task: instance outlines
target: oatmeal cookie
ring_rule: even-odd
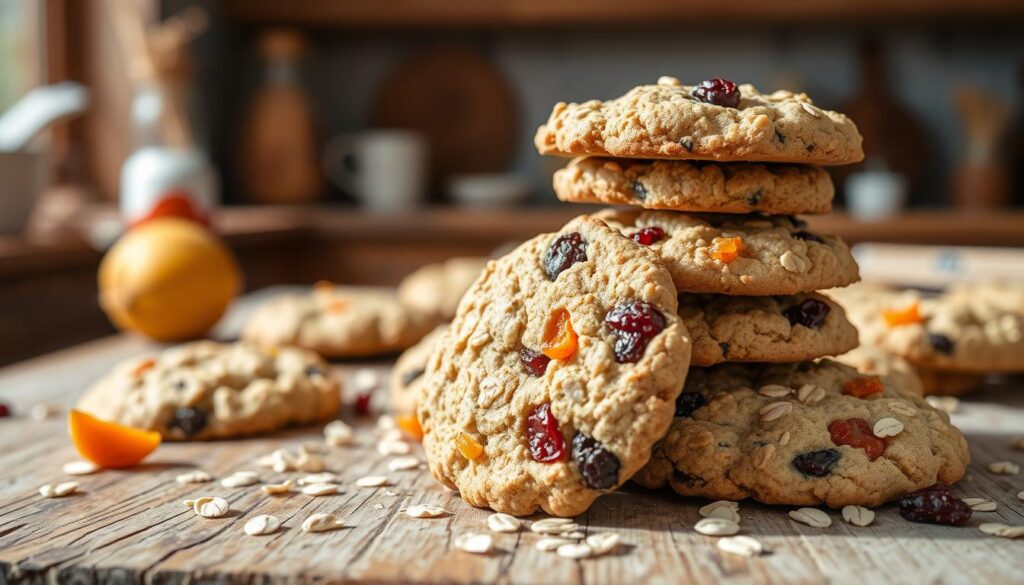
[[[690,342],[677,310],[676,292],[669,274],[652,251],[627,239],[601,222],[585,216],[572,221],[560,233],[539,235],[497,261],[491,262],[465,296],[443,344],[428,361],[418,414],[424,431],[424,446],[434,478],[457,490],[468,503],[516,515],[528,515],[540,508],[553,515],[572,516],[584,512],[599,495],[615,489],[647,462],[652,445],[662,436],[671,420],[677,393],[681,390],[689,362]]]
[[[158,431],[168,440],[198,440],[231,438],[268,432],[291,425],[331,419],[340,407],[340,386],[330,375],[327,364],[313,352],[290,347],[266,348],[240,343],[222,343],[199,341],[167,349],[154,358],[136,358],[119,363],[111,373],[95,383],[79,401],[80,409],[103,419],[134,427]]]
[[[797,163],[834,165],[855,163],[863,159],[862,138],[853,122],[844,115],[816,107],[807,95],[783,91],[765,94],[748,84],[721,88],[724,99],[716,99],[694,86],[688,86],[671,77],[661,77],[656,84],[635,87],[621,97],[606,101],[592,100],[581,103],[557,103],[546,123],[535,134],[535,145],[540,153],[568,156],[583,154],[636,158]]]
[[[931,407],[919,396],[898,392],[878,377],[863,376],[854,369],[830,360],[776,365],[725,364],[711,368],[693,368],[677,403],[676,418],[646,467],[633,478],[646,487],[670,486],[681,495],[734,500],[749,498],[768,504],[844,506],[848,505],[875,506],[936,483],[954,483],[962,477],[970,458],[965,439],[945,414]]]

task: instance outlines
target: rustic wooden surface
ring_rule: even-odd
[[[702,501],[632,487],[604,497],[578,519],[588,533],[610,530],[620,533],[625,544],[608,556],[575,562],[535,550],[536,534],[495,534],[496,553],[477,557],[454,549],[452,538],[467,531],[486,531],[487,511],[467,507],[456,494],[436,484],[426,470],[388,472],[385,458],[376,453],[372,418],[358,420],[347,407],[342,417],[358,426],[358,446],[332,449],[327,457],[330,469],[344,477],[344,494],[316,498],[298,494],[283,497],[267,497],[255,486],[229,490],[218,483],[177,485],[174,476],[197,467],[219,478],[239,469],[259,469],[264,482],[286,477],[257,467],[254,459],[281,447],[296,449],[302,441],[321,437],[317,426],[246,440],[164,445],[140,468],[71,478],[62,474],[60,465],[77,458],[66,433],[63,414],[40,422],[25,415],[35,403],[69,406],[86,386],[120,359],[157,349],[136,338],[117,335],[0,370],[0,400],[13,405],[18,416],[0,421],[0,582],[143,583],[294,583],[308,581],[418,583],[825,583],[1024,583],[1023,543],[985,535],[976,528],[982,521],[1024,525],[1024,504],[1015,495],[1024,488],[1024,475],[998,476],[984,470],[988,461],[1011,460],[1024,465],[1024,452],[1012,450],[1011,441],[1024,434],[1024,387],[1001,387],[967,398],[954,418],[969,437],[973,460],[969,475],[956,487],[961,496],[990,498],[1000,504],[996,512],[976,512],[968,527],[942,527],[905,522],[891,505],[879,509],[876,523],[864,529],[847,525],[835,511],[831,528],[817,529],[794,523],[785,514],[788,508],[741,503],[742,533],[759,538],[771,552],[754,560],[724,555],[715,548],[715,540],[692,531]],[[201,493],[227,497],[233,510],[228,518],[203,520],[180,503]],[[345,518],[346,528],[331,533],[305,534],[298,525],[312,512],[330,512]],[[245,520],[257,514],[273,514],[285,521],[282,531],[270,536],[250,537],[241,530]],[[82,493],[61,499],[44,499],[36,493],[41,484],[72,479],[80,482]],[[440,504],[451,513],[439,519],[411,519],[399,512],[405,506],[418,503]],[[365,364],[337,364],[334,373],[347,380],[359,366],[386,371],[389,359]],[[354,479],[369,474],[387,475],[394,487],[357,488]],[[238,314],[226,324],[232,330]]]

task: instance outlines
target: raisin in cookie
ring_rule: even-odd
[[[813,234],[799,218],[784,216],[691,214],[662,211],[628,211],[606,210],[592,215],[657,252],[668,268],[679,291],[714,293],[733,295],[786,295],[848,285],[859,280],[858,267],[845,243],[839,237]]]
[[[862,341],[904,358],[917,367],[932,370],[975,374],[1024,372],[1024,313],[1014,310],[1000,299],[983,294],[967,295],[960,289],[944,294],[929,295],[913,290],[897,290],[878,285],[862,285],[848,290],[835,291],[837,300],[845,307],[851,319],[861,332]]]
[[[601,222],[584,216],[572,221],[560,233],[540,235],[488,266],[463,300],[441,347],[430,356],[418,414],[424,431],[424,446],[434,477],[458,491],[468,503],[522,516],[541,509],[556,516],[571,516],[584,512],[596,497],[619,486],[648,461],[651,446],[663,435],[672,417],[676,396],[681,389],[689,364],[690,342],[677,310],[676,292],[670,277],[653,252],[629,240]]]
[[[288,294],[275,297],[257,308],[246,324],[242,337],[251,342],[266,345],[293,345],[312,350],[331,358],[362,357],[392,353],[405,349],[416,343],[438,323],[434,317],[406,307],[392,290],[334,286],[329,283],[318,283],[309,294]]]
[[[805,214],[830,213],[834,189],[830,176],[820,167],[805,165],[783,165],[740,163],[709,164],[696,161],[678,161],[626,159],[612,159],[604,157],[578,157],[554,174],[553,187],[559,199],[570,202],[637,206],[649,209],[726,213]]]
[[[236,437],[267,432],[287,426],[329,419],[336,415],[340,402],[339,384],[329,376],[328,366],[318,355],[302,349],[284,347],[271,350],[241,343],[224,344],[208,341],[200,341],[167,349],[155,358],[128,360],[117,365],[111,373],[94,384],[80,400],[79,408],[96,416],[130,426],[158,431],[168,440],[200,440]]]
[[[751,85],[736,85],[724,80],[713,80],[690,87],[671,77],[661,77],[656,85],[638,86],[619,98],[606,101],[592,100],[577,104],[557,103],[547,123],[536,132],[535,144],[541,154],[573,155],[586,154],[636,158],[803,163],[832,165],[855,163],[863,159],[862,138],[853,122],[844,115],[815,107],[808,96],[785,91],[763,94]],[[707,87],[707,82],[718,87]]]
[[[399,414],[415,413],[421,395],[427,361],[432,353],[439,345],[445,333],[448,329],[448,325],[441,325],[415,345],[407,350],[399,357],[391,371],[389,383],[389,403],[391,412]]]
[[[727,361],[738,362],[788,362],[809,360],[845,352],[857,346],[857,331],[847,320],[841,307],[825,296],[814,293],[803,293],[791,296],[748,297],[684,293],[679,295],[679,314],[683,319],[693,340],[692,365],[708,366]]]
[[[461,257],[450,259],[442,263],[427,265],[408,275],[398,286],[398,297],[407,306],[433,316],[439,320],[448,321],[453,318],[458,304],[464,294],[480,274],[486,262],[485,258]]]
[[[676,418],[648,464],[634,479],[647,487],[671,486],[679,494],[734,500],[749,498],[768,504],[847,506],[875,506],[936,483],[954,483],[962,477],[969,461],[966,440],[949,421],[948,415],[929,406],[921,397],[897,392],[878,377],[863,376],[852,368],[830,360],[773,365],[727,364],[710,368],[691,368],[686,387],[677,402]]]

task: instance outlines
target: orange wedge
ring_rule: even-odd
[[[139,463],[161,444],[161,435],[157,432],[138,429],[99,419],[81,411],[72,409],[70,413],[69,422],[70,432],[74,446],[82,457],[104,468],[121,468],[133,466]]]

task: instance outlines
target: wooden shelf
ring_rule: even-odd
[[[824,2],[812,0],[785,0],[769,3],[758,0],[691,0],[684,2],[676,0],[592,0],[583,7],[578,0],[381,0],[370,2],[361,0],[227,0],[225,4],[229,16],[237,21],[258,24],[286,23],[318,27],[349,28],[414,28],[531,27],[595,25],[683,25],[690,24],[734,26],[774,24],[907,22],[915,24],[940,22],[959,23],[972,20],[1001,23],[1024,18],[1024,3],[1005,0],[838,0]]]

